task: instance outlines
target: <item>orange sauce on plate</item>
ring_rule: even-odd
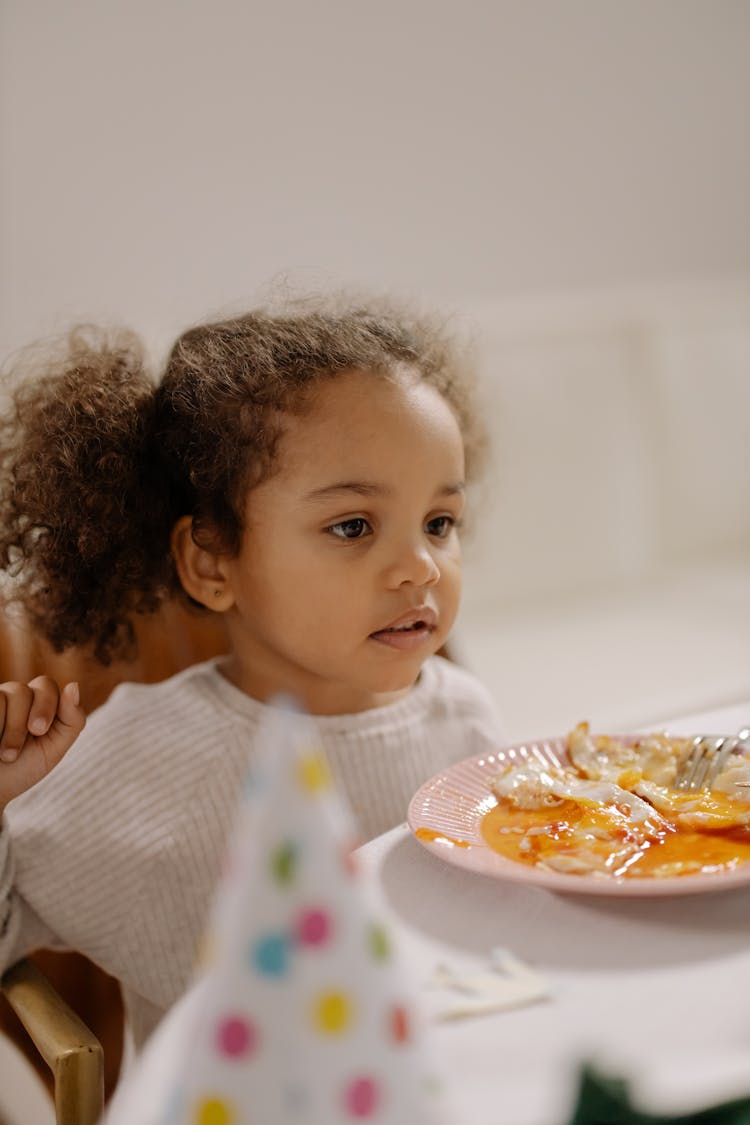
[[[717,871],[728,871],[750,860],[750,827],[744,826],[699,831],[681,826],[666,813],[660,813],[667,826],[646,830],[632,823],[616,808],[565,801],[553,807],[522,809],[503,799],[482,818],[480,830],[485,843],[494,851],[515,862],[535,866],[554,856],[575,855],[583,847],[605,866],[605,874],[629,878],[679,876]],[[586,875],[602,869],[596,862],[589,871],[573,872]]]
[[[452,846],[464,848],[468,848],[472,845],[467,841],[455,839],[447,836],[443,833],[423,827],[419,827],[415,832],[416,837],[425,841],[443,843]]]

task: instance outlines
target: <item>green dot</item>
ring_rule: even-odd
[[[290,884],[295,877],[298,857],[298,849],[292,841],[285,841],[271,853],[270,862],[271,872],[274,879],[281,884]]]
[[[385,961],[390,957],[391,950],[387,933],[384,927],[377,923],[372,923],[369,928],[368,939],[371,954],[376,960]]]

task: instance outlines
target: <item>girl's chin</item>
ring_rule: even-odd
[[[402,667],[363,677],[354,681],[349,680],[347,684],[342,684],[342,690],[336,693],[339,701],[338,706],[339,713],[351,713],[385,705],[396,700],[413,688],[418,679],[423,661],[414,662],[411,668]],[[330,713],[336,713],[335,709]]]
[[[371,686],[372,693],[378,695],[407,692],[417,682],[424,660],[414,661],[410,668],[393,669],[387,674],[374,677]]]

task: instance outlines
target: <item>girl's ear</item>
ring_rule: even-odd
[[[199,546],[194,540],[192,533],[192,516],[183,516],[175,523],[171,536],[171,546],[179,578],[184,590],[191,598],[212,610],[224,612],[234,604],[234,596],[222,565],[222,556],[211,552]]]

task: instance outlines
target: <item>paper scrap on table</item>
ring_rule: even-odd
[[[251,770],[215,903],[206,944],[206,960],[188,1002],[173,1016],[177,1026],[159,1028],[153,1038],[155,1058],[149,1058],[150,1042],[116,1098],[106,1125],[254,1125],[257,1121],[285,1125],[349,1125],[356,1120],[381,1125],[443,1125],[453,1119],[425,1053],[426,1022],[405,982],[392,937],[378,917],[352,863],[353,832],[348,810],[335,791],[311,719],[279,706],[272,713]]]
[[[521,961],[507,950],[498,947],[492,950],[490,969],[462,971],[445,964],[438,965],[432,977],[427,983],[427,1010],[434,1020],[459,1019],[526,1005],[547,997],[549,993],[548,985],[542,976]]]

